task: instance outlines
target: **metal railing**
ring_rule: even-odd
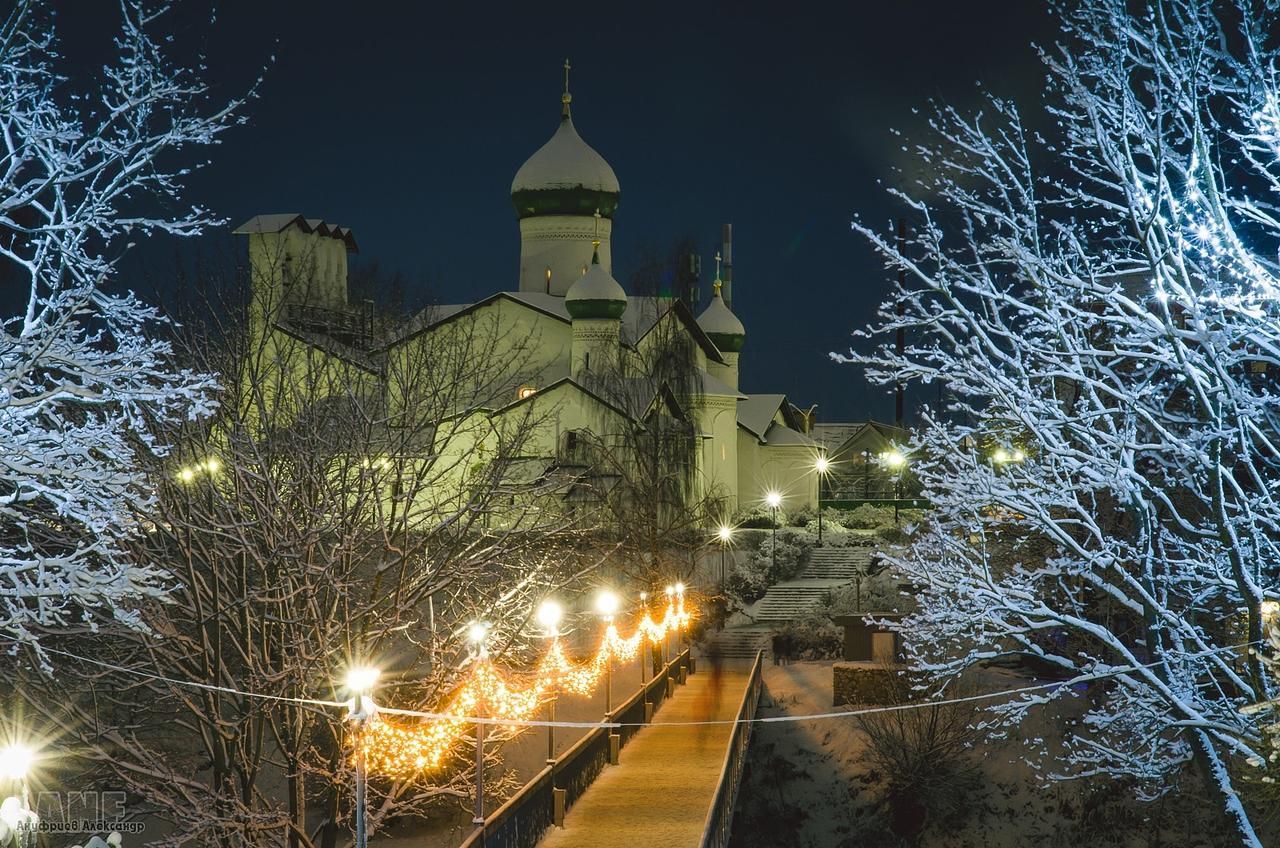
[[[733,815],[754,724],[750,719],[754,719],[762,686],[762,662],[763,652],[758,650],[736,719],[725,760],[705,824],[700,846],[704,848],[723,848],[728,845],[732,827]]]
[[[653,679],[612,712],[605,720],[623,724],[618,729],[602,726],[591,730],[497,809],[463,841],[460,848],[534,848],[548,828],[553,824],[556,788],[565,791],[564,808],[566,813],[586,791],[608,762],[610,754],[609,734],[617,732],[620,736],[620,744],[625,746],[645,722],[645,702],[653,703],[655,711],[668,692],[668,678],[678,682],[681,667],[689,668],[690,657],[687,648],[658,672]]]

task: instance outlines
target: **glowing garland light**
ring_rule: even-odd
[[[377,713],[359,730],[368,770],[396,779],[405,779],[442,767],[452,749],[466,733],[472,717],[481,716],[498,721],[522,722],[530,719],[551,693],[585,696],[595,691],[611,658],[626,662],[636,658],[643,643],[660,644],[672,629],[685,629],[693,617],[685,608],[683,591],[674,596],[660,621],[654,621],[646,610],[633,635],[624,639],[610,622],[593,658],[577,664],[569,658],[559,638],[552,638],[528,685],[521,687],[506,679],[500,669],[485,656],[472,663],[470,673],[443,709],[438,711],[441,718],[408,721]]]

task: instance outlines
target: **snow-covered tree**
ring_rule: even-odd
[[[0,275],[6,289],[25,292],[21,312],[0,322],[0,634],[24,640],[37,640],[40,629],[91,620],[101,614],[131,620],[134,600],[163,592],[163,573],[131,562],[122,542],[137,531],[137,518],[153,503],[139,462],[141,455],[165,451],[150,435],[154,421],[198,416],[209,410],[209,378],[171,365],[169,345],[146,332],[161,316],[133,295],[111,292],[119,258],[130,243],[156,233],[192,236],[211,220],[205,209],[180,205],[181,180],[189,172],[178,153],[213,142],[234,122],[238,101],[212,106],[198,73],[175,62],[165,53],[161,13],[137,0],[123,0],[113,60],[93,83],[78,90],[62,72],[52,12],[40,2],[19,2],[0,24]]]
[[[1070,725],[1064,751],[1039,750],[1033,757],[1048,778],[1105,775],[1134,779],[1149,793],[1167,789],[1187,762],[1197,760],[1244,844],[1261,845],[1255,822],[1236,790],[1240,771],[1263,759],[1261,713],[1241,714],[1240,707],[1271,697],[1276,687],[1261,659],[1264,601],[1276,597],[1280,534],[1277,374],[1280,370],[1280,207],[1280,85],[1275,72],[1280,21],[1269,4],[1199,0],[1101,1],[1059,5],[1063,43],[1042,53],[1048,72],[1044,99],[1048,131],[1028,133],[1014,105],[990,95],[979,115],[941,106],[930,122],[936,139],[916,148],[923,177],[901,194],[917,218],[915,235],[902,250],[868,226],[855,225],[909,281],[883,304],[878,334],[903,328],[911,341],[901,356],[889,345],[859,359],[876,381],[942,384],[946,401],[923,413],[910,461],[935,509],[897,566],[921,591],[921,611],[903,623],[908,646],[923,667],[949,678],[986,657],[1021,652],[1089,681],[1084,718]],[[1001,728],[1075,691],[1065,687],[1033,693],[992,710]]]

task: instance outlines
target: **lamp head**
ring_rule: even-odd
[[[720,541],[726,543],[731,541],[733,533],[732,528],[726,525],[721,525],[718,529],[717,534]]]
[[[477,647],[482,646],[487,638],[489,631],[488,625],[482,622],[472,622],[468,629],[467,637],[470,642]]]
[[[35,759],[34,751],[26,745],[18,744],[12,744],[0,750],[0,777],[15,780],[21,780],[26,777]]]
[[[612,617],[617,613],[620,603],[618,595],[610,590],[606,589],[599,592],[596,598],[595,606],[598,613],[607,619]]]
[[[367,666],[358,666],[348,669],[344,681],[345,687],[351,692],[357,694],[365,694],[372,690],[380,675],[379,669]]]
[[[675,591],[678,596],[683,596],[685,591],[685,587],[682,582],[675,584]]]
[[[776,491],[770,491],[766,493],[765,500],[766,504],[771,508],[776,509],[782,504],[782,497],[780,493]]]
[[[906,464],[906,457],[897,449],[888,451],[883,455],[883,459],[886,465],[891,468],[900,468]]]
[[[536,613],[537,622],[547,631],[548,635],[557,635],[559,625],[563,618],[563,607],[553,599],[546,599],[540,605]]]
[[[830,469],[830,460],[825,456],[819,456],[815,462],[815,470],[820,474],[826,474]]]

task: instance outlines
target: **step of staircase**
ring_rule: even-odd
[[[864,573],[868,570],[873,552],[871,547],[818,547],[810,551],[807,566],[802,576],[808,578],[841,579],[852,580],[860,573]]]
[[[849,583],[845,579],[811,578],[806,577],[775,585],[748,610],[748,614],[757,623],[770,625],[784,623],[804,617],[810,611],[824,603],[831,591]]]
[[[753,659],[760,648],[767,648],[771,634],[771,628],[764,626],[749,626],[722,630],[713,637],[713,648],[708,648],[708,651],[714,650],[722,657],[728,659]]]

